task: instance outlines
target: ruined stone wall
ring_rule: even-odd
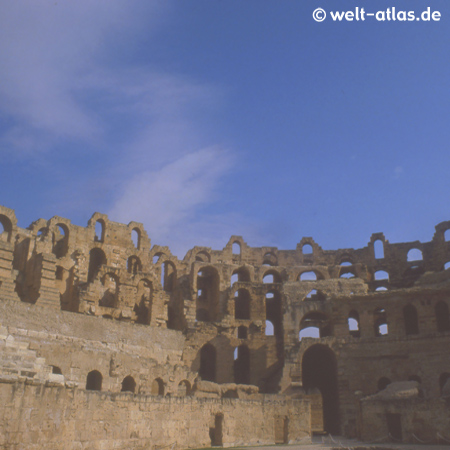
[[[166,247],[153,245],[141,224],[135,222],[125,225],[110,221],[106,215],[95,213],[84,228],[62,218],[40,219],[25,229],[19,227],[13,210],[0,206],[0,316],[0,320],[9,335],[62,372],[66,381],[84,389],[89,371],[99,371],[103,378],[102,392],[119,393],[126,377],[132,377],[139,395],[158,393],[171,396],[194,388],[200,379],[228,386],[255,385],[261,393],[282,395],[286,399],[311,399],[314,413],[313,428],[354,437],[362,435],[370,416],[361,413],[361,400],[383,389],[386,382],[418,380],[425,399],[433,405],[440,400],[443,382],[450,373],[449,359],[445,357],[450,341],[450,221],[438,224],[431,242],[390,243],[381,232],[372,234],[366,247],[359,249],[324,250],[311,238],[302,238],[295,250],[280,250],[274,247],[251,248],[240,236],[233,236],[222,250],[194,246],[181,261]],[[243,388],[232,387],[228,396],[242,398]],[[302,337],[306,329],[317,332],[317,338]],[[300,419],[302,423],[311,423],[308,413]],[[210,398],[219,402],[221,393]]]

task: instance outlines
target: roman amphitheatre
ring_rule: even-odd
[[[27,228],[19,228],[14,210],[0,206],[0,449],[62,450],[71,449],[178,449],[216,446],[267,445],[308,442],[313,434],[338,435],[365,441],[425,442],[440,443],[450,442],[450,269],[450,221],[437,224],[431,242],[390,243],[382,233],[369,234],[366,248],[325,250],[309,236],[300,239],[295,249],[282,250],[272,247],[250,247],[241,236],[232,236],[222,250],[194,246],[181,260],[150,239],[142,224],[133,221],[126,225],[110,221],[105,214],[95,213],[84,228],[63,217],[36,220]]]

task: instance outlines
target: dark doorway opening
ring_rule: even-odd
[[[339,434],[339,409],[338,394],[337,371],[337,362],[334,352],[327,346],[321,344],[317,344],[312,346],[304,353],[302,363],[302,373],[303,385],[306,390],[317,388],[322,393],[324,431],[333,434]]]
[[[221,414],[216,414],[214,420],[214,427],[210,429],[211,446],[223,446],[223,415]]]
[[[289,441],[289,417],[277,416],[275,418],[275,443],[278,444],[287,444]]]
[[[402,435],[401,414],[387,413],[386,416],[388,430],[390,438],[397,442],[403,441],[402,440]]]

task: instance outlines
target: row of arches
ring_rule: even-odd
[[[234,366],[233,364],[234,382],[237,384],[250,384],[251,376],[250,370],[251,366],[251,362],[250,351],[247,345],[243,344],[235,348],[233,354]],[[217,382],[217,352],[215,346],[210,343],[203,345],[200,351],[200,359],[199,376],[205,381]]]
[[[103,377],[100,371],[96,370],[91,370],[86,377],[86,390],[93,391],[102,391]],[[150,394],[156,396],[166,396],[166,385],[162,378],[155,378],[152,383]],[[136,387],[137,387],[135,379],[130,374],[123,379],[121,386],[121,392],[136,393]],[[176,394],[178,396],[188,396],[192,394],[192,390],[191,385],[188,380],[183,380],[178,383]]]
[[[333,332],[330,319],[325,313],[317,311],[313,311],[304,315],[300,323],[299,341],[305,337],[320,338],[332,335]],[[402,313],[405,335],[415,335],[419,334],[419,319],[417,309],[411,304],[407,304],[402,309]],[[439,332],[446,332],[450,331],[450,317],[448,304],[442,300],[436,303],[434,308],[436,324],[436,330]],[[387,310],[381,307],[374,310],[373,315],[373,335],[376,337],[387,335],[389,331],[388,324]],[[351,310],[348,315],[348,327],[349,335],[357,338],[361,337],[360,318],[357,310]]]

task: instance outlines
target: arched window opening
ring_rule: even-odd
[[[248,332],[247,327],[243,326],[239,326],[237,330],[237,338],[240,339],[247,339],[248,335]]]
[[[157,253],[153,256],[152,260],[153,264],[157,264],[161,258],[161,257],[165,257],[166,256],[162,253]]]
[[[342,267],[349,267],[353,265],[353,263],[352,262],[348,260],[345,260],[340,263],[341,268]]]
[[[305,255],[312,255],[313,253],[313,247],[309,244],[304,244],[302,248],[302,253]]]
[[[139,228],[136,227],[132,229],[131,235],[131,239],[133,243],[135,248],[139,250],[140,249],[141,239],[141,231]]]
[[[239,242],[234,242],[232,245],[232,254],[235,255],[240,255],[241,253],[241,246]]]
[[[198,321],[216,321],[218,318],[219,310],[220,278],[217,270],[213,267],[207,266],[209,267],[204,267],[197,273],[197,293],[196,316]]]
[[[323,313],[315,311],[312,311],[304,315],[300,323],[300,331],[299,338],[306,337],[306,332],[301,332],[308,328],[314,328],[318,329],[318,332],[320,338],[332,335],[332,331],[331,327],[330,322],[327,316]],[[310,331],[314,335],[309,337],[316,337],[317,331],[315,330],[309,330]]]
[[[281,281],[281,277],[278,272],[274,271],[275,270],[271,270],[267,272],[266,272],[263,277],[263,283],[267,284],[280,283]]]
[[[317,276],[315,272],[313,271],[308,271],[300,274],[300,281],[315,281],[317,280]]]
[[[44,238],[47,232],[47,228],[45,227],[43,227],[39,229],[37,233],[37,237],[41,238],[39,239],[42,240]],[[0,226],[1,228],[1,223]]]
[[[274,336],[274,326],[273,324],[270,320],[266,320],[265,323],[265,335],[268,336]]]
[[[439,384],[441,396],[443,394],[444,388],[450,378],[450,373],[445,372],[441,374],[439,378]]]
[[[377,271],[376,271],[374,275],[374,279],[378,281],[379,280],[385,280],[389,281],[389,276],[388,272],[381,270]]]
[[[231,279],[231,285],[235,282],[249,282],[251,281],[249,272],[246,268],[242,267],[240,269],[234,270]]]
[[[89,372],[87,376],[86,385],[86,390],[99,391],[101,391],[102,385],[102,376],[100,372],[96,370],[92,370],[94,371]]]
[[[57,224],[54,228],[52,235],[52,253],[58,258],[64,257],[67,253],[68,249],[68,242],[69,230],[65,224]]]
[[[324,431],[336,435],[340,435],[340,427],[338,395],[337,366],[336,356],[330,348],[324,345],[316,344],[306,350],[302,359],[302,382],[306,392],[310,392],[315,389],[319,390],[322,396],[323,418]]]
[[[170,261],[165,261],[161,266],[161,282],[163,289],[167,292],[172,292],[175,286],[176,278],[176,268],[174,264]]]
[[[450,240],[450,229],[447,229],[444,234],[444,238],[446,242],[449,242]]]
[[[415,335],[419,333],[418,318],[417,311],[415,307],[409,304],[403,308],[403,312],[405,331],[406,335]]]
[[[376,288],[375,291],[378,292],[383,292],[388,290],[388,288],[384,286],[380,286]]]
[[[376,240],[374,243],[374,249],[375,259],[384,259],[384,245],[383,241],[379,240]]]
[[[360,336],[359,320],[359,316],[358,312],[354,310],[349,313],[348,320],[349,334],[355,338],[359,338]]]
[[[188,380],[183,380],[178,384],[177,391],[177,396],[182,397],[188,396],[191,395],[191,386]]]
[[[151,323],[152,301],[152,296],[153,292],[152,287],[152,283],[148,280],[144,279],[140,280],[137,286],[137,293],[136,302],[134,308],[134,312],[136,315],[136,323],[147,325]]]
[[[142,265],[140,259],[136,256],[133,255],[128,258],[127,263],[127,269],[128,273],[136,275],[137,273],[142,271]]]
[[[214,427],[209,429],[211,430],[210,431],[211,445],[215,447],[222,447],[223,445],[223,421],[224,419],[223,414],[220,413],[215,415],[214,422]]]
[[[446,270],[450,268],[450,260],[448,263],[447,261],[444,265],[444,270]]]
[[[308,326],[299,331],[299,341],[300,341],[304,338],[313,338],[317,339],[320,338],[320,330],[318,327],[314,326]]]
[[[52,367],[52,372],[53,374],[57,374],[62,375],[62,371],[60,367],[56,366],[53,366],[52,364],[51,369]]]
[[[266,310],[266,320],[270,321],[273,325],[273,333],[276,337],[279,342],[281,342],[283,338],[283,327],[282,304],[280,296],[279,291],[271,291],[266,294],[265,302]],[[267,326],[266,331],[267,333]]]
[[[450,331],[450,322],[449,309],[447,303],[443,301],[439,301],[435,306],[435,310],[436,322],[438,332],[443,332]]]
[[[340,278],[347,279],[351,279],[356,277],[356,276],[351,270],[345,269],[341,269]]]
[[[6,216],[0,214],[0,240],[8,242],[10,241],[12,230],[12,223],[10,219]]]
[[[262,265],[275,266],[279,265],[278,264],[277,258],[276,255],[271,252],[268,252],[264,254]]]
[[[101,219],[100,219],[96,221],[95,228],[95,236],[94,241],[99,242],[104,242],[105,232],[105,224],[103,220]]]
[[[423,258],[422,251],[416,248],[410,249],[407,255],[407,261],[410,262],[419,261],[423,260]]]
[[[118,297],[118,288],[119,284],[116,276],[112,273],[106,273],[102,280],[102,283],[105,289],[102,297],[99,302],[99,306],[110,307],[115,307],[117,303]]]
[[[214,346],[210,344],[205,344],[200,351],[200,365],[199,374],[202,380],[216,382],[216,350]]]
[[[151,391],[151,395],[155,396],[159,396],[163,397],[165,393],[165,387],[164,382],[161,378],[157,378],[152,382]]]
[[[385,377],[381,377],[378,381],[377,386],[377,392],[384,390],[390,383],[391,385],[391,381],[389,378]]]
[[[313,289],[308,293],[304,299],[304,300],[313,301],[322,301],[326,300],[326,297],[324,293],[323,295],[323,292],[319,290]]]
[[[246,345],[242,345],[236,348],[236,357],[234,363],[234,379],[236,384],[250,384],[250,351]]]
[[[99,248],[93,248],[90,252],[89,264],[88,275],[88,282],[92,282],[97,275],[100,270],[101,266],[106,264],[106,257],[104,252]]]
[[[251,299],[249,291],[245,289],[240,289],[235,292],[235,319],[245,320],[249,320],[250,318]]]
[[[375,336],[377,337],[385,335],[389,334],[388,333],[387,315],[385,309],[381,308],[379,308],[375,310],[374,315],[374,320]]]
[[[205,251],[200,251],[202,252],[197,253],[195,260],[201,262],[210,262],[210,257],[209,253]]]
[[[121,392],[128,392],[135,393],[136,383],[133,377],[129,375],[130,376],[127,376],[123,379],[122,384]]]

